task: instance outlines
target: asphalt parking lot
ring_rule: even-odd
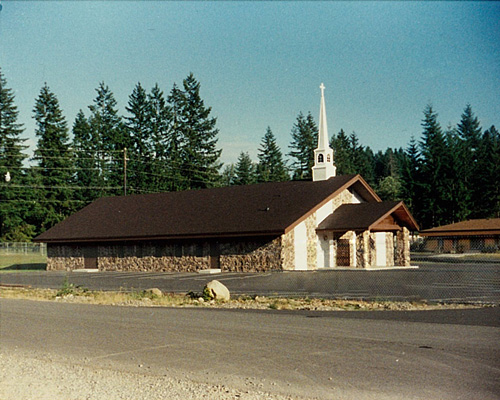
[[[422,262],[418,269],[381,270],[332,270],[253,273],[236,273],[224,272],[216,274],[148,272],[113,272],[13,271],[0,273],[0,285],[8,286],[15,285],[42,288],[60,288],[65,281],[93,290],[141,290],[155,287],[165,292],[180,293],[201,291],[206,283],[213,279],[217,279],[226,285],[233,295],[253,295],[303,297],[371,299],[384,300],[416,300],[458,302],[475,302],[500,303],[500,263],[448,263]]]

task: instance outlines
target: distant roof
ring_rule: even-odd
[[[400,201],[383,201],[385,202],[373,203],[345,204],[340,206],[336,211],[319,224],[318,230],[328,230],[338,232],[369,230],[376,229],[377,225],[383,222],[384,219],[390,215],[394,217],[398,223],[413,231],[418,230],[418,225],[402,202]]]
[[[368,202],[377,202],[381,200],[358,174],[335,177],[324,181],[293,181],[164,193],[100,198],[94,202],[37,237],[34,241],[43,242],[74,242],[99,241],[144,240],[207,237],[263,235],[277,235],[287,232],[308,215],[345,189],[352,188]]]
[[[500,234],[500,218],[493,218],[489,219],[479,219],[469,220],[437,227],[421,231],[419,235],[426,236],[459,236]]]

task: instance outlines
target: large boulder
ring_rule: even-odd
[[[228,301],[230,298],[230,293],[227,287],[220,282],[216,280],[213,280],[208,283],[207,284],[204,289],[204,295],[205,293],[211,298],[217,300]]]

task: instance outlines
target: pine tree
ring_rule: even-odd
[[[152,141],[152,148],[153,160],[152,169],[153,173],[152,178],[152,189],[161,192],[171,189],[171,172],[168,168],[168,146],[170,131],[171,112],[169,107],[166,102],[163,92],[156,83],[148,97],[149,105],[148,112],[149,128],[150,132],[149,135]]]
[[[14,102],[15,97],[12,90],[7,87],[7,82],[0,68],[0,240],[12,240],[17,241],[23,238],[16,233],[25,230],[23,220],[26,204],[19,201],[23,196],[25,188],[21,187],[25,182],[25,175],[23,172],[23,161],[27,156],[22,152],[28,147],[22,144],[26,140],[19,137],[23,131],[22,124],[17,123],[18,115],[18,109]]]
[[[97,94],[93,105],[88,106],[91,112],[89,119],[90,130],[92,139],[96,146],[96,152],[93,156],[99,160],[99,177],[100,195],[123,194],[123,189],[124,167],[123,152],[125,148],[130,147],[130,141],[120,115],[116,109],[117,103],[112,92],[107,85],[101,82],[96,90]]]
[[[247,152],[241,152],[236,165],[234,169],[234,177],[233,181],[235,185],[244,185],[251,184],[256,182],[256,177],[255,168],[249,155]]]
[[[334,161],[337,168],[337,175],[343,175],[357,173],[356,169],[354,165],[353,160],[351,149],[351,144],[349,138],[345,133],[342,128],[337,135],[332,136],[330,142],[330,146],[334,152]]]
[[[92,201],[97,198],[98,193],[95,189],[99,182],[97,158],[94,157],[96,148],[95,143],[93,143],[89,124],[82,110],[80,110],[75,119],[72,130],[73,134],[73,143],[75,162],[75,185],[82,188],[75,192],[75,198],[81,200],[81,206]]]
[[[230,186],[235,184],[236,174],[235,170],[235,166],[232,162],[231,164],[225,165],[222,172],[221,177],[221,186]]]
[[[421,191],[419,185],[421,180],[419,175],[421,171],[421,160],[417,142],[413,136],[405,152],[405,156],[403,159],[401,171],[401,197],[410,210],[415,216],[420,215],[422,208],[422,202]]]
[[[485,130],[478,146],[476,181],[477,187],[481,189],[475,192],[473,213],[471,218],[500,218],[500,133],[493,125],[489,129]]]
[[[217,148],[217,140],[218,130],[216,127],[216,118],[210,117],[211,107],[205,107],[204,102],[200,96],[200,84],[191,73],[183,82],[183,88],[180,105],[180,114],[179,129],[182,134],[183,139],[182,156],[182,171],[188,188],[201,188],[212,187],[216,185],[220,179],[219,170],[222,164],[219,161],[221,150]]]
[[[190,182],[182,169],[186,167],[183,158],[183,150],[185,146],[185,139],[183,135],[183,123],[182,119],[183,105],[183,92],[174,84],[168,98],[168,104],[170,116],[170,126],[165,144],[166,156],[166,169],[169,180],[168,191],[176,191],[188,189],[190,186]]]
[[[424,109],[424,118],[422,123],[423,131],[423,137],[420,143],[422,162],[419,186],[422,192],[422,207],[420,211],[419,219],[423,228],[429,228],[448,223],[446,204],[447,191],[444,166],[447,164],[446,154],[448,150],[446,144],[440,125],[437,120],[437,115],[430,104]]]
[[[318,129],[310,112],[309,112],[306,118],[301,112],[298,116],[291,132],[292,140],[288,148],[293,149],[287,154],[294,158],[291,165],[293,172],[293,180],[312,179],[312,168],[314,164],[314,150],[317,145],[317,137]]]
[[[462,170],[463,166],[461,156],[462,155],[461,148],[463,144],[453,128],[449,127],[445,133],[445,139],[447,151],[443,156],[442,178],[443,184],[446,189],[445,198],[445,206],[447,217],[446,222],[450,223],[459,222],[467,219],[471,213],[471,193],[462,174]]]
[[[475,178],[482,172],[477,170],[478,152],[481,139],[481,128],[478,119],[474,114],[471,105],[467,104],[461,117],[461,120],[457,126],[456,133],[460,140],[457,144],[456,150],[459,156],[457,160],[459,163],[460,176],[463,182],[465,188],[463,197],[461,200],[470,213],[475,209],[475,199],[481,197],[481,190]]]
[[[261,142],[261,147],[258,154],[259,161],[257,169],[257,178],[259,182],[278,181],[285,181],[289,179],[289,176],[284,163],[281,151],[278,146],[274,135],[270,127],[268,127],[264,136]]]
[[[153,161],[152,150],[152,131],[149,119],[151,115],[150,104],[147,94],[139,82],[129,97],[128,105],[126,108],[130,115],[126,120],[125,125],[128,131],[127,135],[130,139],[130,147],[127,154],[129,159],[128,168],[128,185],[130,193],[146,191],[151,188],[153,181],[152,176],[153,170],[152,165]]]
[[[67,124],[56,96],[45,83],[42,88],[35,104],[33,111],[36,122],[36,128],[35,133],[38,138],[37,148],[34,153],[34,159],[38,165],[34,168],[41,184],[40,188],[37,192],[39,201],[44,203],[43,212],[40,216],[40,227],[42,231],[49,228],[69,215],[74,209],[71,201],[73,194],[71,187],[74,169],[72,153],[69,147],[69,140]]]

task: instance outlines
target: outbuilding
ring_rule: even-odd
[[[500,250],[500,218],[492,218],[488,219],[474,219],[441,226],[421,231],[419,235],[425,237],[424,248],[428,250],[444,253],[483,252],[496,252]]]

